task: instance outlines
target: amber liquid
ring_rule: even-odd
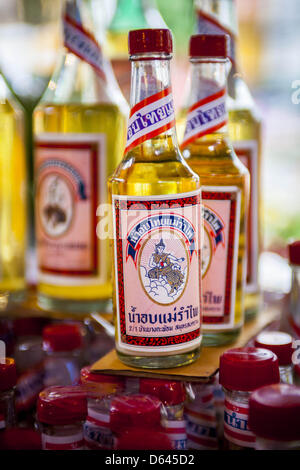
[[[125,118],[116,105],[110,104],[68,104],[64,105],[43,103],[36,109],[34,117],[35,134],[44,133],[102,133],[106,135],[106,159],[107,177],[114,171],[120,159],[124,143],[125,129]],[[111,257],[107,256],[105,269],[106,275],[103,284],[96,283],[89,285],[69,286],[38,283],[38,302],[43,309],[73,312],[89,312],[94,310],[103,311],[108,310],[112,293],[111,272]],[[99,251],[102,252],[103,248],[109,253],[109,239],[98,239]]]

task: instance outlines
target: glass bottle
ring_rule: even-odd
[[[63,20],[64,32],[64,51],[52,78],[34,114],[35,140],[36,210],[36,230],[39,271],[38,302],[41,307],[47,310],[69,311],[75,314],[97,310],[108,310],[111,305],[111,266],[109,254],[109,239],[105,230],[105,219],[107,199],[106,180],[118,163],[124,143],[125,131],[125,116],[120,107],[120,91],[114,95],[112,85],[106,73],[107,65],[101,49],[94,36],[92,16],[92,0],[68,0]]]
[[[211,346],[229,343],[235,340],[240,332],[244,321],[244,301],[246,220],[249,188],[249,172],[237,157],[228,136],[226,102],[226,69],[228,62],[228,35],[194,35],[190,41],[190,52],[192,72],[191,88],[188,103],[189,107],[184,138],[181,146],[185,159],[193,170],[201,177],[204,227],[204,237],[202,251],[202,278],[203,322],[204,344]]]
[[[23,300],[25,291],[25,276],[26,226],[27,193],[26,168],[24,141],[23,114],[20,107],[15,103],[9,95],[8,89],[0,73],[0,197],[0,296],[3,292],[8,294],[8,300],[15,301]]]
[[[10,358],[6,358],[0,361],[0,431],[9,428],[13,427],[16,423],[15,406],[14,402],[15,396],[15,388],[17,380],[17,376],[16,367],[14,359]]]
[[[255,448],[255,436],[249,426],[249,398],[252,391],[262,386],[279,383],[279,371],[278,360],[275,354],[270,351],[262,349],[250,347],[230,349],[221,354],[220,360],[219,379],[225,393],[224,426],[225,449],[232,450],[241,450],[247,448]]]
[[[111,61],[115,75],[118,81],[120,87],[126,99],[129,101],[130,97],[131,75],[131,66],[128,60],[127,38],[129,30],[139,29],[165,27],[164,22],[155,6],[153,1],[149,2],[145,2],[145,0],[117,0],[116,10],[107,30],[107,53]]]
[[[200,273],[199,269],[200,241],[200,193],[198,176],[191,171],[178,150],[171,89],[169,64],[172,50],[172,36],[168,29],[132,30],[129,34],[129,51],[132,65],[131,113],[128,125],[127,142],[124,158],[109,182],[112,198],[114,234],[115,287],[116,347],[119,358],[126,364],[147,368],[165,368],[179,366],[193,361],[199,356],[201,339],[200,320]]]
[[[198,21],[197,28],[197,33],[226,33],[230,35],[231,44],[230,51],[231,69],[228,76],[228,108],[229,116],[228,131],[236,154],[249,171],[251,181],[247,236],[247,263],[245,297],[245,320],[251,320],[258,312],[261,302],[258,281],[258,260],[261,247],[261,219],[260,215],[261,205],[260,187],[261,169],[261,120],[259,116],[253,99],[240,71],[237,61],[236,46],[238,34],[238,25],[235,0],[196,0],[197,17]]]
[[[256,436],[256,441],[255,450],[300,450],[300,388],[293,385],[285,384],[275,384],[259,388],[251,394],[249,402],[249,424],[251,428]]]

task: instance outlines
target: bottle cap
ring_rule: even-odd
[[[225,59],[229,57],[230,43],[230,36],[226,34],[197,34],[190,37],[189,54],[191,58],[199,58],[203,57],[220,58]]]
[[[288,365],[292,363],[293,345],[293,340],[292,336],[287,333],[278,331],[264,331],[257,336],[255,340],[255,347],[267,349],[271,351],[276,354],[280,366]]]
[[[63,352],[72,351],[78,349],[82,347],[83,343],[82,333],[79,325],[69,323],[63,324],[58,323],[45,327],[43,331],[43,346],[44,350],[48,351],[57,352]]]
[[[149,379],[140,379],[140,393],[155,396],[165,405],[172,406],[184,402],[186,397],[184,385],[182,382],[176,381],[167,380]]]
[[[45,389],[39,394],[37,406],[37,413],[38,421],[48,424],[57,425],[62,425],[75,423],[79,421],[83,421],[86,417],[87,413],[87,402],[86,395],[80,387],[72,386],[65,387],[63,386],[53,386]]]
[[[133,430],[126,431],[120,434],[116,441],[116,450],[173,450],[171,439],[163,432],[150,430],[140,429],[135,429]]]
[[[284,384],[276,384],[263,387],[253,392],[250,397],[249,404],[249,426],[254,433],[260,437],[273,440],[287,441],[300,440],[300,388],[292,385]]]
[[[6,358],[4,363],[0,363],[0,390],[3,391],[8,390],[12,388],[16,385],[17,379],[16,365],[14,359],[10,358]]]
[[[170,29],[141,29],[129,31],[128,42],[129,55],[144,54],[150,53],[151,54],[160,53],[171,54],[173,49],[172,44],[172,35]]]
[[[125,378],[119,376],[103,374],[98,374],[91,370],[91,366],[87,366],[82,368],[80,374],[80,383],[86,385],[88,391],[97,393],[101,393],[101,395],[108,395],[114,393],[118,393],[123,391],[125,387]]]
[[[288,245],[288,251],[290,264],[300,266],[300,240],[298,241],[296,241]]]
[[[280,381],[278,360],[275,354],[268,350],[250,347],[244,348],[229,349],[221,355],[220,360],[219,382],[224,387],[230,390],[243,391],[252,391],[259,387],[279,382]]]
[[[112,431],[117,432],[128,430],[130,428],[158,429],[160,425],[161,415],[161,403],[158,398],[150,396],[137,394],[130,395],[118,396],[111,401],[110,414],[110,424]]]

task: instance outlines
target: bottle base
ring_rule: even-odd
[[[93,312],[110,313],[112,312],[112,303],[111,299],[105,299],[101,300],[97,299],[89,300],[83,300],[65,299],[50,297],[43,294],[38,294],[38,306],[42,309],[47,311],[64,312],[72,314],[88,314]]]
[[[220,346],[232,343],[237,339],[242,329],[242,327],[240,327],[233,330],[225,331],[203,331],[203,345],[209,347]]]
[[[123,353],[117,350],[117,353],[120,360],[125,364],[133,367],[149,369],[165,369],[178,367],[182,366],[187,365],[195,361],[200,355],[201,346],[198,346],[197,348],[191,351],[175,355],[169,356],[134,356]]]

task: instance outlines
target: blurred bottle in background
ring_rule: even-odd
[[[14,301],[23,300],[25,291],[25,263],[26,241],[26,168],[24,145],[23,123],[23,114],[20,108],[12,98],[3,79],[0,74],[0,293],[8,292],[8,298]]]
[[[107,198],[106,183],[107,176],[112,173],[122,155],[125,136],[125,113],[128,108],[124,99],[120,108],[120,91],[114,89],[107,73],[107,62],[95,37],[93,18],[94,0],[81,1],[67,1],[63,22],[64,28],[64,50],[53,76],[34,115],[36,147],[35,164],[37,192],[36,197],[36,230],[39,274],[38,297],[39,305],[45,309],[78,313],[109,309],[111,294],[111,263],[109,257],[109,238],[100,222],[104,221]],[[98,220],[97,216],[104,217]]]

